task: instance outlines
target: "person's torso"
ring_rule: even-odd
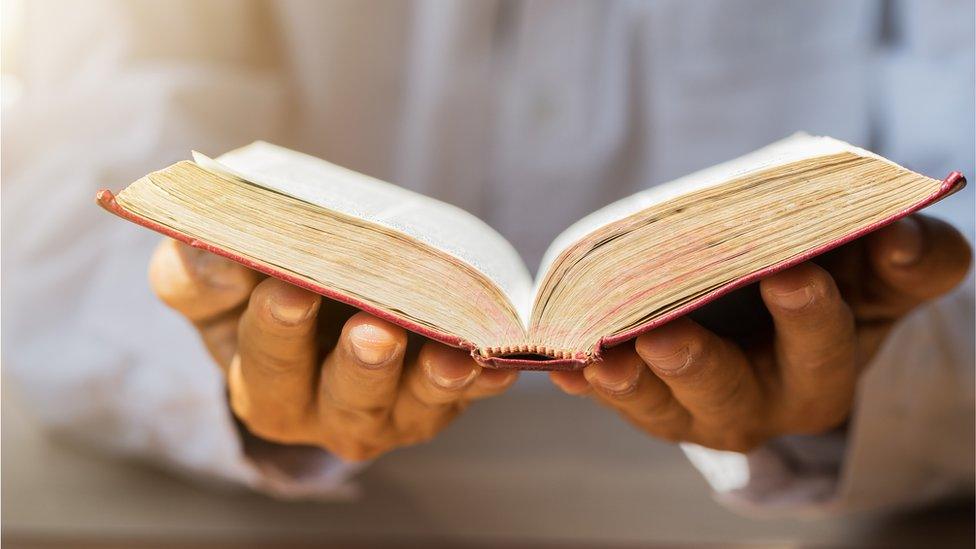
[[[872,76],[865,68],[879,32],[877,3],[830,2],[798,5],[766,2],[696,3],[660,2],[394,3],[381,10],[322,3],[285,6],[280,18],[296,92],[291,140],[301,150],[451,202],[480,216],[511,240],[533,269],[552,238],[572,222],[604,204],[648,186],[736,156],[798,130],[826,133],[861,144],[869,139],[868,89]]]

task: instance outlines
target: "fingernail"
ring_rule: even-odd
[[[639,371],[636,364],[623,364],[622,367],[618,366],[605,367],[605,365],[598,365],[589,367],[584,370],[584,375],[590,383],[596,385],[606,392],[615,395],[622,395],[627,394],[636,389],[637,384],[639,377]]]
[[[922,254],[924,244],[922,230],[917,220],[907,217],[894,224],[892,228],[894,235],[891,239],[895,244],[889,255],[889,261],[894,265],[903,267],[912,265],[919,260]]]
[[[667,372],[671,372],[679,370],[687,365],[691,359],[691,355],[687,346],[684,346],[674,353],[669,355],[655,356],[642,356],[653,368]]]
[[[366,366],[373,367],[379,366],[389,361],[394,355],[397,349],[397,342],[390,338],[386,332],[369,324],[360,324],[352,329],[350,333],[350,340],[352,349],[357,359]]]
[[[432,382],[444,389],[451,390],[457,390],[470,384],[477,377],[478,369],[474,368],[460,369],[452,367],[439,367],[427,362],[425,368],[427,373]]]
[[[787,309],[796,310],[801,309],[809,304],[814,297],[809,284],[798,289],[781,293],[773,292],[776,303],[781,307]]]
[[[307,299],[294,300],[290,300],[286,298],[271,296],[269,307],[272,316],[281,323],[291,325],[297,324],[305,320],[309,317],[314,304]]]

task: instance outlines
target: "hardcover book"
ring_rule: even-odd
[[[212,159],[194,151],[193,158],[146,175],[117,194],[102,189],[96,199],[109,212],[171,237],[371,313],[434,340],[466,349],[485,367],[531,369],[577,369],[600,359],[601,351],[687,313],[735,289],[837,247],[922,208],[961,188],[966,181],[957,171],[940,180],[917,174],[877,155],[835,139],[798,134],[744,156],[636,194],[602,208],[571,225],[552,242],[534,279],[511,244],[485,223],[461,209],[310,156],[259,141]]]

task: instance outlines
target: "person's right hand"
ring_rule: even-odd
[[[418,352],[408,351],[407,332],[393,324],[322,298],[318,295],[276,279],[265,277],[236,263],[168,239],[158,246],[149,266],[150,284],[161,300],[187,318],[196,327],[207,348],[226,376],[231,409],[252,434],[271,442],[320,446],[348,461],[367,460],[398,447],[427,441],[443,429],[470,401],[499,394],[515,382],[518,372],[483,369],[465,352],[431,341],[424,341]]]
[[[604,358],[580,371],[550,373],[553,383],[571,395],[592,395],[648,434],[673,442],[689,442],[720,450],[746,453],[780,436],[822,434],[843,426],[854,407],[858,381],[898,321],[918,306],[947,294],[966,277],[973,256],[968,241],[953,227],[936,219],[914,214],[818,258],[816,262],[805,262],[764,278],[754,288],[755,302],[746,299],[725,311],[724,322],[711,322],[740,336],[724,336],[689,317],[678,318],[639,336],[635,341],[606,351]],[[920,335],[912,345],[933,345]],[[747,287],[738,296],[749,295]]]

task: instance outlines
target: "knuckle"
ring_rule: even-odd
[[[848,338],[842,338],[827,345],[823,345],[815,352],[803,357],[802,362],[797,369],[803,371],[808,375],[849,375],[853,377],[857,371],[856,354],[856,342],[853,335]],[[836,376],[830,379],[838,379]]]
[[[715,391],[711,397],[702,400],[698,407],[701,412],[710,415],[722,415],[734,411],[742,397],[746,384],[746,371],[743,369],[727,383],[720,386]]]
[[[248,330],[241,330],[238,343],[240,352],[242,372],[246,374],[257,374],[282,375],[299,372],[304,372],[316,358],[315,342],[309,338],[301,338],[293,340],[284,340],[277,338],[264,338],[252,333]]]
[[[350,462],[360,462],[373,459],[384,452],[380,447],[365,444],[355,440],[347,440],[340,443],[329,446],[328,449],[343,460]]]
[[[433,440],[441,428],[428,425],[429,426],[418,427],[408,432],[401,434],[400,439],[401,444],[405,446],[424,444]]]
[[[798,408],[790,414],[790,420],[785,431],[791,434],[806,434],[810,435],[826,433],[842,424],[849,417],[850,404],[829,406],[826,407],[813,402],[812,405]]]
[[[290,353],[277,351],[272,352],[264,346],[248,344],[241,342],[241,346],[245,349],[242,355],[247,358],[242,358],[242,370],[277,375],[284,374],[295,370],[299,359],[298,357],[289,356]]]
[[[381,438],[388,425],[389,410],[382,407],[359,408],[347,407],[339,405],[331,408],[327,411],[329,421],[338,430],[356,439],[363,440],[377,440]]]
[[[633,414],[635,419],[642,422],[651,422],[664,421],[673,416],[676,408],[672,405],[671,397],[658,396],[659,397],[649,398],[642,402]]]

